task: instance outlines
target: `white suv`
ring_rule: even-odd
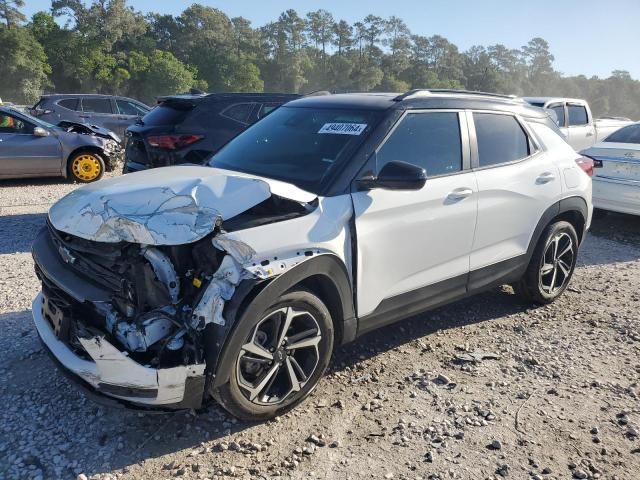
[[[430,90],[395,94],[346,94],[303,98],[282,106],[237,137],[211,159],[211,167],[185,166],[162,168],[98,182],[73,191],[51,208],[48,225],[38,236],[32,249],[42,288],[32,307],[38,333],[63,370],[102,400],[145,408],[196,408],[214,399],[236,416],[249,419],[273,418],[295,405],[310,393],[327,367],[334,345],[350,342],[363,333],[497,285],[508,283],[529,302],[550,303],[565,291],[574,270],[578,248],[590,223],[592,161],[573,152],[545,112],[514,98],[468,92]]]

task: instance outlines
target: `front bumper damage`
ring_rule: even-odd
[[[63,372],[90,392],[126,406],[157,410],[198,408],[210,400],[221,348],[235,320],[235,313],[228,318],[225,307],[243,295],[235,295],[238,288],[244,289],[278,275],[318,252],[299,249],[275,262],[257,255],[250,246],[228,235],[222,224],[222,218],[234,218],[243,213],[240,223],[246,226],[270,213],[270,222],[283,218],[303,218],[313,209],[302,203],[273,197],[264,182],[234,177],[193,178],[188,168],[173,171],[175,186],[161,187],[162,176],[153,171],[144,178],[133,175],[117,179],[98,190],[90,186],[76,190],[57,203],[50,211],[48,225],[36,236],[32,251],[37,274],[42,282],[42,291],[33,302],[33,318],[40,338]],[[228,201],[221,203],[222,193]]]
[[[49,321],[45,318],[44,311],[45,296],[40,292],[33,301],[32,308],[33,319],[39,336],[49,352],[66,372],[78,377],[84,384],[95,392],[114,398],[132,406],[149,407],[159,407],[169,409],[200,408],[204,392],[204,364],[160,369],[146,367],[137,363],[110,343],[103,337],[81,338],[80,343],[92,359],[85,360],[72,351],[67,344],[58,339]]]

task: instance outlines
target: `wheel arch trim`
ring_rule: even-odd
[[[587,222],[589,209],[587,203],[584,198],[577,196],[571,196],[561,200],[549,207],[542,215],[531,237],[527,251],[527,258],[530,259],[537,244],[543,232],[551,223],[555,219],[563,214],[575,212],[582,216],[583,224],[583,232],[576,231],[580,240],[584,240],[584,228]]]
[[[318,277],[328,284],[333,286],[333,292],[339,298],[334,298],[331,306],[323,296],[326,292],[314,292],[322,299],[333,316],[337,314],[342,318],[332,318],[340,343],[345,343],[356,337],[356,321],[351,282],[347,269],[341,259],[334,254],[323,253],[302,262],[281,275],[268,280],[252,279],[242,281],[232,298],[225,306],[223,315],[226,321],[226,325],[209,324],[205,329],[205,338],[207,366],[207,391],[211,392],[228,381],[216,373],[222,371],[230,371],[229,367],[235,360],[225,353],[230,335],[243,316],[260,316],[279,297],[296,286],[308,286],[310,280]]]

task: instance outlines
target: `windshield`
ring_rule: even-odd
[[[31,122],[37,124],[35,125],[47,129],[56,128],[56,126],[52,124],[36,118],[24,112],[16,112],[18,113],[22,116],[29,120]]]
[[[325,180],[342,164],[347,161],[378,121],[381,112],[335,109],[280,107],[230,142],[212,158],[209,164],[214,167],[233,170],[289,182],[305,190],[318,194]]]

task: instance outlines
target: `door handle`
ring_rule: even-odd
[[[472,195],[474,191],[470,188],[463,187],[454,190],[447,195],[447,199],[454,201],[459,201],[464,199]]]
[[[590,131],[591,132],[587,132],[586,135],[588,137],[590,137],[594,135],[594,133]]]
[[[537,177],[536,183],[540,184],[544,184],[548,183],[552,181],[556,178],[554,174],[550,172],[544,172]]]
[[[90,116],[88,115],[78,115],[79,118],[90,118]]]

